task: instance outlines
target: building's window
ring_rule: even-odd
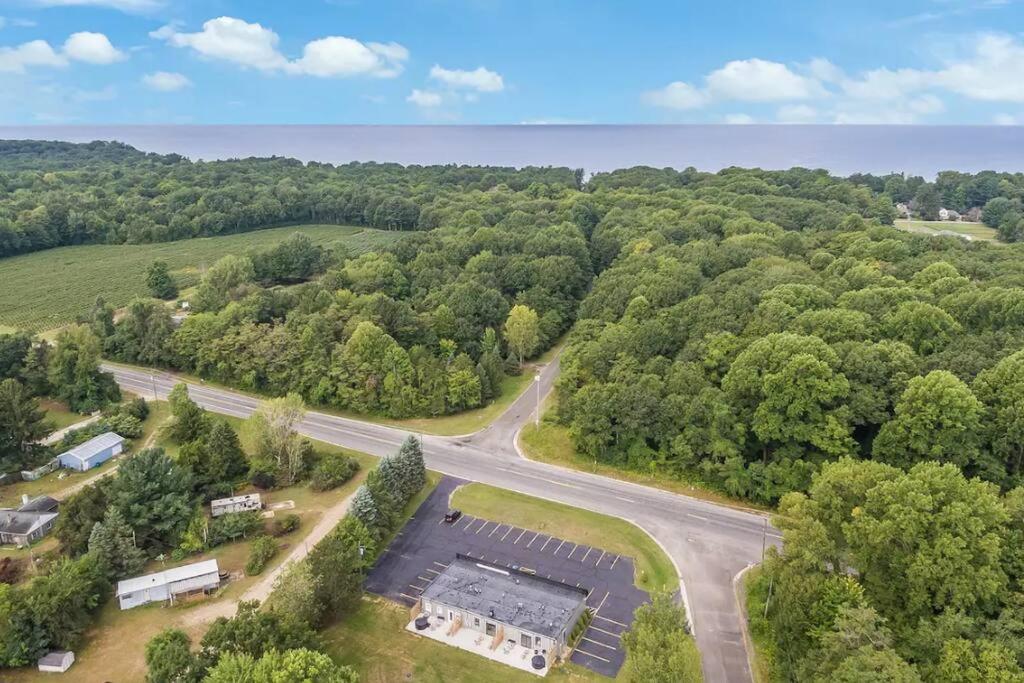
[[[494,636],[496,632],[496,628],[495,623],[487,622],[485,628],[485,634],[489,636]]]
[[[521,634],[521,645],[525,648],[531,648],[531,638],[529,634]]]
[[[480,619],[476,617],[474,617],[474,625],[475,627],[479,627],[480,623]]]
[[[540,636],[536,636],[535,639],[535,647],[540,647],[541,645],[542,640]]]
[[[430,614],[432,607],[430,602],[424,601],[423,604],[423,609],[426,613]]]

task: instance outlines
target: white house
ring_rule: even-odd
[[[262,509],[261,497],[259,493],[250,494],[220,499],[211,500],[211,517],[218,517],[227,514],[249,511],[258,511]]]
[[[193,595],[199,593],[210,593],[220,586],[220,574],[217,561],[214,559],[170,569],[143,576],[118,581],[116,594],[122,611],[128,609],[152,602],[174,601],[181,596]]]
[[[38,670],[42,672],[55,673],[63,673],[67,671],[75,661],[75,656],[72,651],[60,650],[56,650],[48,653],[42,657],[37,662]]]

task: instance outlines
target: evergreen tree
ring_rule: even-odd
[[[350,510],[352,515],[357,519],[369,530],[377,536],[377,532],[382,527],[383,516],[376,500],[368,487],[364,484],[358,488],[354,495]]]
[[[34,454],[38,449],[35,442],[49,431],[44,412],[40,410],[38,401],[30,395],[26,388],[17,379],[6,379],[0,382],[0,465],[4,470],[25,467],[31,464]]]
[[[199,406],[190,398],[187,385],[179,382],[171,391],[168,398],[171,409],[173,420],[167,429],[168,436],[174,441],[180,444],[184,444],[198,439],[205,435],[209,427],[209,421],[205,410]]]
[[[108,577],[113,580],[140,573],[145,563],[145,553],[134,544],[133,531],[118,508],[112,507],[107,510],[102,522],[96,522],[89,537],[89,551],[101,562]]]
[[[166,300],[174,298],[178,293],[178,288],[174,280],[170,274],[167,262],[157,260],[153,262],[147,269],[146,280],[147,287],[152,295],[157,298]]]
[[[194,507],[191,476],[188,470],[172,461],[161,448],[151,448],[143,450],[122,464],[110,488],[109,498],[111,506],[119,508],[126,518],[132,520],[138,547],[163,550],[176,545],[179,536],[191,519]]]
[[[422,449],[421,440],[410,434],[404,441],[400,448],[398,455],[402,464],[404,485],[406,494],[404,499],[407,501],[414,497],[426,484],[426,469]]]

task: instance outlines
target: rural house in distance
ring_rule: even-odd
[[[207,594],[217,589],[220,585],[220,574],[217,560],[212,559],[142,576],[118,581],[116,593],[122,611],[153,602],[169,601],[173,604],[176,599],[202,593]]]

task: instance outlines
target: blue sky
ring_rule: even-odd
[[[0,0],[0,124],[71,123],[746,123],[751,122],[1024,124],[1024,6],[1014,0],[860,0],[856,2],[721,2],[569,0],[213,0]]]

